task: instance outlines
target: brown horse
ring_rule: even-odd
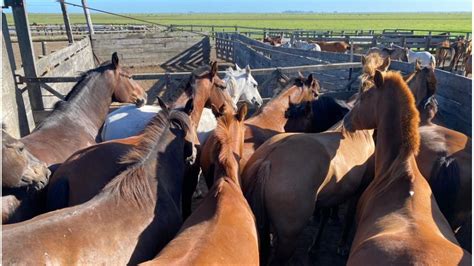
[[[361,196],[357,209],[357,221],[358,225],[347,265],[378,265],[382,263],[420,265],[438,264],[443,265],[471,265],[471,255],[459,247],[455,237],[448,223],[440,211],[428,183],[418,170],[415,157],[419,149],[420,137],[418,132],[419,118],[413,95],[400,74],[395,72],[383,73],[377,70],[374,77],[374,86],[360,93],[356,104],[344,119],[344,127],[351,132],[364,129],[377,129],[375,160],[375,178]]]
[[[185,265],[232,264],[257,265],[259,257],[258,252],[258,241],[253,214],[241,191],[239,161],[242,151],[245,129],[243,121],[248,108],[244,104],[235,115],[231,113],[214,112],[218,118],[218,123],[215,133],[217,141],[216,150],[213,158],[216,162],[215,173],[215,183],[199,206],[186,221],[178,234],[153,260],[142,265]]]
[[[87,201],[97,194],[110,180],[116,176],[128,166],[120,163],[120,158],[130,150],[134,148],[140,139],[140,137],[129,137],[129,138],[104,142],[79,151],[74,154],[65,162],[61,166],[52,176],[48,190],[48,209],[53,210],[83,203]],[[215,106],[221,106],[229,101],[221,87],[221,81],[217,75],[217,65],[214,63],[212,67],[203,67],[199,68],[193,72],[188,81],[182,94],[176,102],[175,107],[180,106],[182,101],[186,100],[185,112],[191,111],[191,123],[195,131],[199,121],[202,110],[207,104],[211,104]],[[196,186],[197,182],[194,177],[195,173],[189,173],[184,176],[187,180],[184,182],[183,195],[183,212],[185,217],[191,213],[191,198]],[[195,171],[196,165],[187,170],[190,171]],[[197,139],[193,141],[196,143]]]
[[[288,120],[286,113],[291,104],[298,104],[304,102],[313,100],[319,94],[319,84],[315,78],[310,74],[307,79],[301,76],[289,81],[284,89],[275,97],[261,108],[250,118],[245,121],[245,138],[242,156],[240,160],[240,167],[244,169],[246,162],[258,147],[271,137],[277,134],[285,132],[284,127]],[[215,135],[211,134],[205,143],[202,149],[201,166],[202,172],[206,179],[206,182],[209,188],[211,187],[214,179],[213,174],[213,170],[214,165],[212,152],[216,143]]]
[[[467,49],[467,45],[466,40],[463,39],[465,38],[458,38],[451,46],[454,50],[454,54],[450,64],[450,71],[457,71],[459,61],[465,56],[465,53]]]
[[[45,120],[30,134],[18,140],[11,138],[2,138],[2,146],[16,146],[21,147],[21,153],[29,153],[38,160],[44,163],[53,170],[73,153],[78,150],[96,143],[96,137],[104,121],[113,98],[121,102],[128,102],[140,105],[144,104],[146,99],[146,93],[136,82],[131,79],[127,71],[120,66],[118,56],[114,52],[111,63],[106,63],[95,69],[86,72],[66,97],[66,101],[58,103],[52,114]],[[8,223],[22,221],[42,212],[44,208],[44,201],[34,198],[40,194],[35,192],[34,195],[26,195],[32,193],[27,193],[20,197],[16,195],[19,201],[26,197],[29,199],[22,204],[18,202],[18,208],[9,208],[2,211],[9,211],[1,215],[5,217],[15,217],[14,219],[3,221]],[[8,169],[19,171],[23,168],[23,161],[7,157],[16,153],[6,152],[2,159],[3,172],[1,177],[5,178],[12,174]]]
[[[267,36],[263,38],[263,43],[268,43],[273,46],[281,46],[282,42],[282,36],[273,37],[269,36]]]
[[[339,53],[343,53],[349,51],[351,48],[349,44],[347,42],[343,41],[335,41],[331,42],[321,41],[313,41],[309,43],[315,43],[319,45],[321,49],[321,51],[334,52]]]
[[[443,69],[446,61],[449,56],[452,59],[455,53],[454,47],[453,49],[448,39],[438,44],[435,55],[436,59],[436,67],[438,68],[442,67]]]
[[[256,216],[259,233],[263,262],[269,252],[269,229],[273,228],[274,252],[270,256],[271,262],[285,262],[290,258],[295,248],[296,240],[314,211],[315,204],[321,207],[332,207],[344,202],[357,192],[358,187],[362,184],[368,161],[374,150],[374,143],[372,137],[372,131],[361,131],[351,134],[344,134],[340,126],[326,132],[315,134],[286,133],[277,135],[267,141],[257,149],[248,162],[242,175],[242,181],[245,195]]]
[[[195,134],[188,114],[179,111],[162,109],[147,126],[134,147],[122,159],[122,163],[129,167],[122,172],[96,196],[84,204],[44,214],[27,221],[11,225],[3,226],[3,264],[62,264],[66,265],[77,264],[108,264],[113,265],[136,264],[153,258],[174,236],[179,229],[182,222],[180,207],[181,194],[187,160],[192,154],[193,139]]]

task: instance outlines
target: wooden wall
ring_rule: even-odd
[[[178,32],[157,32],[153,33],[146,33],[98,34],[94,35],[93,43],[94,51],[100,60],[109,60],[113,52],[118,52],[121,60],[127,66],[160,66],[168,71],[188,71],[204,63],[208,63],[210,58],[210,45],[209,38],[197,34]]]

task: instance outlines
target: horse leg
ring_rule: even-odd
[[[308,251],[311,254],[315,254],[317,250],[319,247],[320,240],[321,240],[324,229],[328,221],[330,215],[331,209],[329,208],[323,208],[321,213],[321,217],[319,226],[318,231],[316,235],[317,236],[313,238],[312,243]]]
[[[348,239],[353,225],[355,221],[354,220],[357,207],[358,201],[360,195],[356,195],[356,196],[352,198],[349,202],[344,219],[344,222],[343,231],[339,241],[337,249],[337,253],[341,256],[347,256],[349,252],[350,247],[348,244]]]

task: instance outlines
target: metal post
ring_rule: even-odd
[[[37,77],[35,57],[31,36],[27,13],[25,7],[24,0],[4,0],[4,5],[12,7],[12,11],[21,56],[25,76],[33,78]],[[40,87],[38,83],[27,84],[29,100],[33,111],[38,111],[44,109]]]
[[[67,36],[70,44],[74,43],[74,41],[70,24],[69,18],[64,0],[60,0],[59,2],[61,7],[62,12],[65,26]]]
[[[47,50],[46,46],[47,42],[43,41],[41,42],[42,54],[42,55],[46,56],[47,54]]]
[[[351,38],[349,42],[350,44],[350,62],[353,62],[354,56],[354,42],[352,38]],[[352,76],[353,69],[351,67],[349,70],[349,78],[347,79],[351,80]]]
[[[89,34],[92,40],[92,35],[94,35],[94,30],[90,15],[87,3],[87,0],[82,0],[82,4],[87,25],[89,32]]]

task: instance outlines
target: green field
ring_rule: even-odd
[[[471,22],[472,18],[470,12],[464,12],[460,13],[325,13],[291,14],[278,13],[270,14],[241,14],[235,13],[213,14],[126,14],[126,15],[166,25],[172,24],[179,25],[187,24],[206,25],[248,26],[274,28],[342,30],[367,30],[369,29],[378,30],[390,28],[432,30],[438,30],[456,32],[468,32],[472,31]],[[110,15],[93,13],[92,16],[93,23],[104,24],[144,24],[144,23]],[[44,14],[30,13],[29,16],[30,23],[45,24],[62,24],[63,22],[61,14]],[[74,13],[69,15],[72,23],[85,23],[83,14]],[[11,14],[7,14],[8,21],[12,24],[12,19]]]

